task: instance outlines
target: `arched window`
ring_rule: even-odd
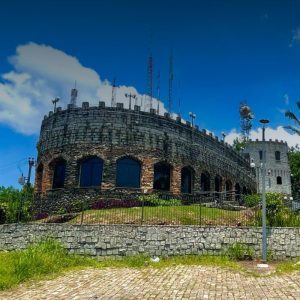
[[[226,180],[225,184],[226,192],[228,192],[232,191],[232,187],[233,187],[231,180]]]
[[[201,173],[201,191],[210,191],[210,175],[207,171]]]
[[[53,181],[52,186],[53,189],[59,188],[63,188],[64,186],[65,177],[66,169],[66,161],[62,159],[57,161],[56,161],[54,165]]]
[[[222,180],[221,176],[217,175],[215,178],[215,191],[217,192],[221,192],[222,190]]]
[[[281,176],[277,176],[277,184],[280,185],[282,184],[282,177]]]
[[[280,159],[281,154],[280,151],[275,151],[275,159],[276,161],[280,161],[281,157]]]
[[[123,187],[140,188],[140,182],[141,166],[139,162],[135,160],[128,158],[122,158],[117,161],[117,165],[116,186],[119,187]]]
[[[158,163],[154,165],[154,172],[153,189],[160,190],[169,191],[170,189],[170,178],[171,168],[169,164],[165,163]]]
[[[235,199],[236,201],[240,201],[241,197],[241,188],[238,182],[237,184],[236,182],[235,187]]]
[[[93,158],[89,158],[82,161],[80,167],[80,187],[97,187],[101,186],[102,178],[103,164],[103,160],[99,158],[95,157]]]
[[[191,193],[192,191],[192,172],[190,168],[188,167],[183,167],[181,171],[181,192],[184,193]]]

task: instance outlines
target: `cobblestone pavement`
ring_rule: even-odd
[[[28,299],[32,300],[37,299],[89,299],[91,300],[122,299],[216,299],[220,300],[227,299],[300,299],[300,272],[286,275],[263,277],[248,276],[238,272],[220,268],[199,266],[179,266],[159,269],[150,268],[138,269],[129,269],[125,268],[121,269],[89,269],[68,273],[53,280],[43,281],[28,285],[23,285],[8,291],[0,292],[0,299],[20,299],[24,300]]]

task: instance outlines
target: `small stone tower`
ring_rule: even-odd
[[[291,174],[289,166],[287,152],[288,154],[288,146],[286,142],[276,140],[274,141],[270,140],[265,142],[266,144],[266,192],[279,192],[287,195],[291,195]],[[244,151],[245,154],[249,155],[250,159],[255,163],[255,167],[257,182],[257,189],[260,193],[262,190],[262,179],[261,166],[263,155],[263,142],[258,140],[255,141],[249,140]]]

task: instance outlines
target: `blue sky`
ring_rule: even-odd
[[[239,130],[238,108],[241,101],[247,101],[255,115],[253,137],[260,136],[258,120],[265,117],[270,119],[269,137],[287,140],[290,145],[300,143],[299,138],[284,131],[280,126],[288,124],[282,113],[288,109],[295,109],[295,103],[300,97],[300,1],[106,1],[86,0],[20,1],[12,0],[1,4],[0,17],[1,38],[0,61],[0,185],[16,185],[20,170],[27,173],[26,158],[30,156],[36,157],[36,145],[41,118],[51,109],[51,98],[60,96],[62,107],[68,103],[70,90],[76,79],[79,91],[79,99],[96,103],[101,100],[108,102],[111,91],[110,83],[115,77],[120,88],[117,92],[120,98],[128,90],[143,96],[147,88],[147,56],[151,47],[154,61],[154,96],[156,92],[155,76],[159,70],[161,76],[161,101],[167,103],[168,81],[168,63],[170,52],[174,57],[174,112],[178,112],[178,99],[181,98],[181,114],[188,120],[188,111],[194,111],[197,115],[196,123],[201,127],[209,129],[218,135],[224,130],[227,134],[227,142],[231,141]]]

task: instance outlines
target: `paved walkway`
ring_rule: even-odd
[[[241,273],[225,269],[199,266],[178,266],[169,268],[155,269],[151,268],[137,269],[88,269],[69,273],[53,280],[39,282],[29,286],[25,285],[20,286],[12,290],[0,292],[0,299],[20,299],[24,300],[47,299],[88,299],[92,300],[117,299],[214,299],[220,300],[227,299],[248,299],[252,300],[259,299],[300,299],[300,272],[286,275],[267,277],[261,277],[247,276]]]

